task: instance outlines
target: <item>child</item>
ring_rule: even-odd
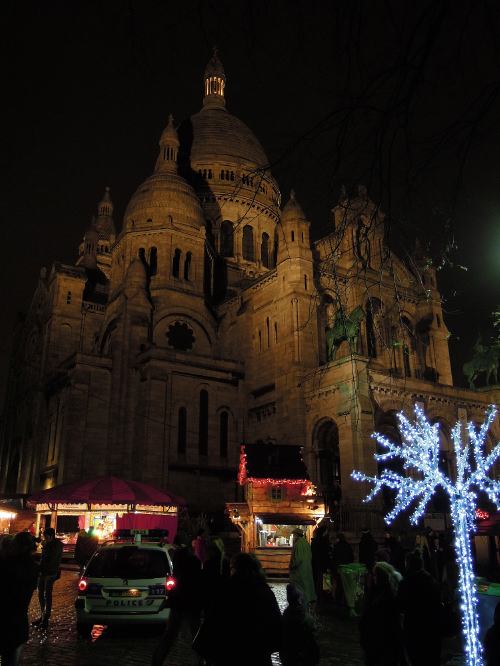
[[[288,605],[283,614],[283,641],[280,656],[283,666],[314,666],[319,663],[319,648],[314,635],[314,624],[313,620],[307,611],[304,595],[301,588],[290,582],[287,586],[287,597]]]

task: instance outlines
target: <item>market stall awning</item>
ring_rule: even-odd
[[[82,510],[92,510],[98,508],[111,507],[118,511],[132,511],[130,510],[161,512],[185,505],[184,499],[145,483],[108,476],[65,484],[35,493],[28,500],[29,504],[36,505],[38,511],[45,506],[52,510],[57,510],[62,508],[82,506]]]

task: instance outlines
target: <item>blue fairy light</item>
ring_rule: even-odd
[[[477,599],[471,550],[471,536],[475,529],[475,516],[478,492],[484,492],[495,505],[500,509],[500,482],[487,475],[500,456],[500,442],[488,454],[485,450],[486,435],[497,414],[497,408],[492,405],[487,409],[484,423],[478,428],[470,421],[465,429],[458,421],[452,431],[455,456],[455,471],[448,476],[439,468],[440,443],[439,438],[439,424],[430,424],[421,408],[415,405],[415,422],[410,422],[402,412],[398,414],[400,430],[403,440],[402,444],[395,444],[379,433],[372,434],[384,451],[375,455],[375,460],[380,464],[399,459],[403,464],[403,471],[412,474],[407,476],[386,468],[377,476],[370,476],[355,470],[351,475],[354,480],[368,482],[374,486],[364,501],[369,502],[385,487],[394,490],[396,494],[394,507],[385,518],[388,525],[402,512],[413,506],[410,522],[417,525],[438,486],[448,494],[455,542],[455,553],[459,571],[459,589],[461,600],[461,615],[467,666],[483,666],[482,648],[479,639],[479,628],[477,610]]]

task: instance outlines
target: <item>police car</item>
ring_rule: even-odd
[[[91,558],[78,582],[78,595],[75,602],[78,634],[88,636],[94,624],[107,625],[136,623],[141,624],[165,623],[169,615],[168,598],[176,583],[173,573],[172,563],[167,549],[162,543],[162,534],[158,535],[159,530],[127,530],[117,534],[116,540],[106,543]]]

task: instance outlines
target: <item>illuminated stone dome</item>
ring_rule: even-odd
[[[215,106],[206,106],[198,113],[191,117],[193,132],[193,140],[190,153],[192,167],[195,168],[197,164],[218,161],[226,161],[235,166],[245,167],[250,170],[258,168],[266,169],[268,165],[268,160],[260,143],[248,127],[239,119],[227,111],[225,107]]]
[[[162,134],[160,141],[160,150],[153,174],[140,185],[130,200],[125,213],[125,226],[126,230],[161,227],[170,222],[183,224],[197,228],[204,227],[204,217],[199,200],[192,186],[178,174],[177,163],[179,140],[173,122],[171,115],[168,124]]]
[[[269,161],[259,141],[245,123],[227,111],[225,97],[226,79],[223,66],[215,52],[205,70],[203,108],[180,125],[179,132],[181,139],[181,171],[193,184],[201,197],[206,199],[207,189],[216,197],[234,196],[247,201],[265,206],[276,219],[279,213],[280,193],[276,182],[269,171]]]

